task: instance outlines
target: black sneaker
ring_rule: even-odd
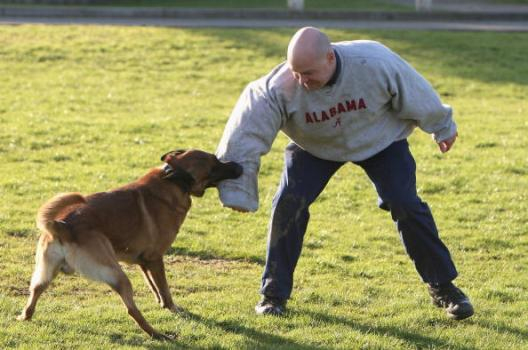
[[[286,310],[286,300],[283,300],[271,297],[263,296],[261,300],[257,304],[255,307],[255,311],[257,315],[267,315],[280,316],[284,314]]]
[[[474,314],[474,309],[469,299],[461,290],[451,283],[436,286],[434,285],[429,285],[428,290],[432,300],[433,304],[446,310],[448,316],[456,320],[462,320],[471,316]]]

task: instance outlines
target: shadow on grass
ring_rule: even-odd
[[[343,325],[364,334],[373,334],[382,338],[390,337],[403,342],[413,347],[420,348],[448,348],[453,345],[446,341],[433,337],[408,331],[397,326],[374,326],[370,324],[360,323],[347,318],[316,312],[303,310],[303,312],[289,311],[290,316],[297,315],[308,315],[314,320],[332,325]],[[184,317],[190,320],[201,323],[210,328],[217,328],[222,330],[223,332],[236,334],[242,336],[247,339],[245,346],[251,348],[273,349],[282,347],[303,350],[326,349],[331,349],[331,347],[318,345],[316,346],[302,344],[287,338],[273,334],[273,331],[265,332],[249,327],[236,320],[219,321],[188,312],[186,312]],[[458,344],[456,349],[469,350],[474,348]],[[165,345],[160,343],[151,348],[160,349],[169,348]]]
[[[195,350],[210,349],[205,347],[201,347],[194,345],[190,346],[182,341],[179,341],[177,337],[170,341],[165,341],[149,340],[145,334],[138,335],[138,337],[133,339],[124,339],[123,334],[114,333],[110,335],[110,342],[120,347],[122,346],[126,346],[149,349],[191,349]]]
[[[419,63],[423,66],[430,66],[438,75],[458,77],[489,83],[500,82],[528,85],[528,64],[515,64],[523,61],[528,45],[523,33],[467,32],[458,32],[398,30],[340,30],[323,28],[333,42],[361,39],[377,40],[390,47],[407,60]],[[235,47],[248,50],[262,57],[277,57],[276,65],[285,59],[287,45],[291,35],[295,32],[296,28],[252,29],[238,29],[198,29],[201,34],[213,38],[212,40],[226,43],[227,47]],[[251,81],[260,77],[255,76],[246,78]],[[498,62],[493,64],[489,62]]]
[[[246,344],[244,344],[244,348],[257,349],[266,349],[289,348],[301,350],[321,350],[330,349],[332,348],[321,346],[316,346],[301,344],[290,339],[281,336],[275,335],[270,332],[263,332],[244,325],[240,322],[234,320],[220,321],[204,317],[187,311],[184,317],[190,320],[201,323],[210,328],[217,328],[227,333],[233,333],[247,338]],[[159,346],[148,347],[155,349],[160,349],[173,348],[170,346],[166,346],[160,343]],[[193,346],[192,349],[200,349],[200,348]]]
[[[257,29],[224,28],[222,30],[198,29],[199,33],[205,36],[214,37],[215,42],[219,41],[224,44],[226,48],[230,49],[235,48],[248,50],[257,55],[263,57],[278,57],[277,64],[286,59],[286,50],[290,38],[295,32],[294,28]],[[236,61],[236,56],[232,58]]]
[[[254,256],[227,257],[216,254],[214,252],[203,250],[191,250],[184,247],[172,247],[164,254],[167,256],[175,255],[192,257],[197,258],[204,261],[211,260],[217,260],[235,262],[247,262],[257,264],[261,266],[265,265],[265,261],[262,257]]]
[[[236,334],[246,338],[246,343],[242,348],[257,349],[264,349],[289,348],[301,350],[314,350],[319,349],[321,350],[332,349],[328,347],[300,344],[287,338],[272,334],[271,332],[263,332],[246,326],[235,320],[220,321],[202,316],[185,310],[181,317],[191,321],[197,322],[202,324],[209,328],[216,328],[228,333]],[[137,335],[129,336],[119,333],[112,333],[109,340],[114,344],[121,346],[130,346],[134,347],[141,346],[151,349],[211,349],[211,346],[202,347],[195,344],[190,345],[183,340],[179,340],[178,335],[173,341],[161,341],[149,340],[144,333],[137,331]],[[96,335],[96,332],[89,331],[87,333]],[[213,348],[224,348],[218,345]],[[158,331],[164,332],[164,329],[158,329]]]
[[[507,325],[503,323],[494,323],[480,319],[474,323],[480,326],[497,332],[503,334],[508,333],[519,336],[519,337],[524,339],[528,339],[528,330],[516,327],[512,327]]]
[[[330,324],[342,325],[358,331],[364,334],[374,334],[380,337],[391,337],[405,342],[415,348],[449,348],[453,345],[446,341],[433,337],[405,330],[397,326],[375,326],[371,324],[360,323],[356,321],[347,318],[311,311],[304,310],[300,311],[293,311],[292,314],[297,314],[308,315],[319,322],[322,322]],[[466,350],[474,349],[475,348],[457,344],[457,349]]]

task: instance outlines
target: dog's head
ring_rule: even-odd
[[[203,151],[190,149],[192,150],[177,150],[166,153],[160,159],[167,164],[165,178],[183,184],[190,193],[195,196],[201,197],[207,188],[216,186],[222,180],[238,178],[242,173],[242,167],[238,164],[234,162],[222,162],[214,155]]]

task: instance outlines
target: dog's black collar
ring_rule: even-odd
[[[163,178],[172,182],[178,185],[184,192],[189,193],[195,181],[192,175],[183,169],[179,167],[173,167],[166,163],[162,170],[164,174]]]

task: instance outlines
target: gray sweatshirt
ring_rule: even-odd
[[[332,44],[341,61],[341,71],[334,85],[309,92],[297,82],[285,62],[277,66],[267,75],[251,83],[245,88],[231,114],[216,152],[220,160],[235,161],[243,165],[244,173],[239,179],[222,181],[219,186],[220,199],[225,206],[242,208],[249,211],[256,211],[258,207],[258,175],[260,164],[260,157],[268,152],[279,131],[283,132],[295,143],[316,157],[334,161],[359,161],[369,158],[387,147],[394,142],[408,137],[416,126],[433,136],[437,142],[448,139],[456,134],[456,125],[452,118],[452,110],[450,106],[442,104],[437,94],[429,83],[413,68],[398,55],[378,42],[360,40]]]

